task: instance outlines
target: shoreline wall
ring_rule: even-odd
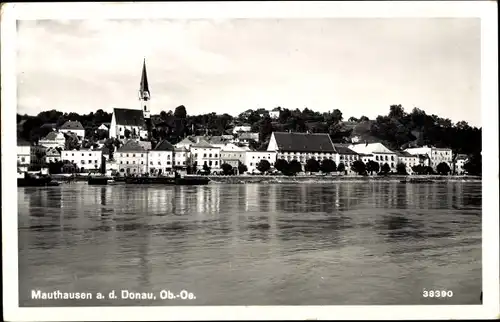
[[[217,184],[232,184],[255,183],[306,183],[351,182],[371,182],[375,181],[384,182],[398,182],[412,178],[425,179],[432,180],[438,182],[481,182],[482,180],[480,176],[450,176],[428,175],[411,176],[397,175],[392,175],[382,176],[378,175],[372,176],[358,176],[354,175],[350,176],[289,176],[252,175],[243,175],[239,176],[208,176],[212,183]]]

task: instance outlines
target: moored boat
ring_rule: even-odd
[[[88,184],[91,185],[106,185],[109,183],[110,179],[110,178],[103,176],[89,176],[88,180]]]

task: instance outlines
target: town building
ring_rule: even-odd
[[[242,132],[250,132],[251,130],[251,125],[245,124],[243,125],[239,125],[234,127],[233,129],[233,133],[236,134]]]
[[[148,153],[148,172],[153,175],[163,175],[167,173],[172,171],[174,159],[174,146],[166,140],[162,140],[151,150]]]
[[[102,154],[102,150],[82,149],[78,150],[61,150],[61,159],[64,163],[64,161],[75,164],[75,165],[79,172],[97,171],[101,168]]]
[[[61,161],[61,154],[62,148],[60,147],[50,147],[46,149],[45,154],[45,163],[52,163]]]
[[[278,119],[280,115],[281,112],[279,107],[275,108],[270,111],[269,110],[269,115],[271,119]]]
[[[21,139],[17,139],[17,162],[18,172],[26,172],[31,163],[31,145],[30,143],[26,141]]]
[[[328,134],[324,133],[300,133],[278,132],[273,132],[268,145],[267,151],[275,151],[277,154],[276,159],[283,159],[289,162],[292,160],[298,160],[303,166],[308,159],[314,158],[320,162],[324,159],[328,159],[335,160],[337,152]]]
[[[175,168],[181,170],[185,170],[190,163],[190,151],[184,147],[180,147],[180,148],[175,147],[174,150],[174,156]]]
[[[456,174],[461,175],[465,174],[466,171],[465,171],[464,167],[465,165],[468,161],[468,156],[464,154],[458,154],[455,161],[455,168],[454,170]]]
[[[453,169],[452,158],[452,150],[448,148],[440,148],[426,146],[415,148],[409,148],[404,151],[414,155],[426,155],[428,158],[428,166],[432,167],[435,172],[437,168],[437,165],[443,162],[447,163],[451,170]]]
[[[259,140],[259,133],[253,132],[241,132],[234,141],[237,143],[241,143],[247,145],[252,141],[258,142]]]
[[[190,139],[190,138],[187,137],[185,138],[176,144],[175,145],[176,148],[182,148],[189,149],[195,142]]]
[[[335,149],[337,153],[335,156],[335,162],[337,166],[342,163],[343,165],[344,163],[345,170],[347,174],[356,174],[354,170],[353,172],[352,166],[353,162],[358,161],[356,160],[361,160],[360,154],[350,149],[347,144],[334,144]]]
[[[106,123],[104,123],[100,125],[97,129],[98,130],[109,131],[109,126],[111,125],[107,126]]]
[[[205,164],[210,168],[212,173],[220,170],[220,154],[221,148],[210,145],[207,141],[201,139],[196,143],[192,144],[190,148],[192,159],[193,165],[196,164],[196,170],[202,170]]]
[[[363,155],[361,159],[365,158],[366,161],[367,159],[366,155],[371,155],[371,161],[379,163],[380,169],[386,163],[390,166],[391,172],[395,172],[398,160],[397,158],[397,154],[393,151],[384,146],[382,143],[360,143],[358,144],[353,144],[349,145],[349,149]]]
[[[65,137],[63,133],[64,132],[59,132],[53,131],[49,133],[45,136],[45,137],[39,140],[39,145],[43,146],[47,148],[54,148],[58,147],[63,148],[65,147]],[[77,132],[75,134],[78,136]]]
[[[398,160],[398,163],[402,163],[404,164],[406,168],[406,172],[410,175],[414,173],[413,168],[414,166],[421,165],[420,159],[420,155],[413,155],[405,151],[396,151]]]
[[[45,163],[45,156],[46,148],[40,145],[31,145],[30,148],[30,166],[39,167],[43,166]]]
[[[247,173],[261,173],[257,168],[257,166],[261,160],[265,160],[269,162],[271,169],[273,168],[277,159],[277,151],[245,151],[245,164],[247,168]]]
[[[150,109],[149,104],[151,99],[147,76],[145,62],[144,60],[139,91],[139,109],[134,109],[114,108],[111,122],[109,130],[109,136],[124,141],[129,139],[133,139],[135,140],[140,139],[144,140],[148,139],[151,128]]]
[[[117,162],[118,166],[118,170],[121,175],[135,175],[144,174],[148,173],[148,151],[143,148],[136,140],[128,140],[125,144],[118,149],[114,154],[114,157]]]
[[[85,130],[81,123],[78,121],[67,121],[59,128],[59,132],[66,134],[70,132],[74,133],[78,138],[79,141],[83,140],[85,136]]]

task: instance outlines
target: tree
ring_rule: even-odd
[[[320,170],[324,173],[328,173],[335,172],[337,169],[336,163],[333,160],[329,159],[323,159],[321,163]]]
[[[359,120],[359,122],[362,122],[369,121],[369,118],[365,116],[361,116]]]
[[[276,170],[280,171],[281,173],[285,174],[286,170],[287,170],[289,165],[287,161],[283,159],[279,159],[275,162],[275,166]]]
[[[65,133],[65,149],[68,150],[79,150],[80,146],[79,140],[78,139],[74,133]]]
[[[339,163],[339,165],[337,167],[337,171],[340,172],[345,172],[345,167],[344,163]]]
[[[384,163],[381,168],[381,173],[384,174],[388,174],[391,170],[391,169],[388,163]]]
[[[240,161],[238,163],[238,173],[241,174],[245,173],[247,170],[248,172],[248,170],[247,166]]]
[[[263,173],[269,170],[271,166],[269,162],[267,160],[263,159],[257,164],[256,168],[262,173]]]
[[[380,167],[378,163],[372,160],[369,160],[366,165],[366,170],[372,175],[374,171],[375,173],[379,172]]]
[[[474,154],[464,166],[464,169],[467,174],[472,175],[481,175],[482,173],[482,158],[481,154]]]
[[[205,163],[203,166],[203,170],[205,173],[206,174],[210,174],[210,172],[211,168]]]
[[[436,168],[437,172],[441,175],[447,175],[449,174],[451,170],[448,164],[444,162],[442,162],[438,164]]]
[[[305,171],[310,172],[315,172],[313,173],[319,172],[321,167],[319,162],[316,159],[312,158],[306,161],[305,167]]]
[[[302,171],[302,166],[299,161],[295,160],[291,160],[289,164],[289,167],[288,172],[292,175],[294,175]]]
[[[417,166],[413,166],[412,169],[413,172],[420,175],[423,174],[424,174],[425,170],[425,169],[426,168],[421,165],[415,165]]]
[[[186,119],[187,115],[187,113],[186,109],[184,105],[179,105],[181,106],[176,107],[174,113],[174,117],[180,119]]]
[[[400,163],[397,164],[396,169],[397,173],[401,175],[407,175],[406,166],[405,164],[400,162]]]
[[[366,174],[366,167],[364,163],[364,162],[360,161],[362,160],[357,160],[352,163],[351,168],[353,171],[360,175],[362,175]]]
[[[227,163],[223,163],[221,166],[222,170],[224,175],[229,175],[233,174],[233,167]]]
[[[131,137],[131,133],[132,133],[129,129],[125,129],[124,134],[126,139],[129,139]]]

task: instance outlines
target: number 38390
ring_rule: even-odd
[[[422,296],[426,298],[449,298],[453,297],[453,292],[450,290],[429,290],[423,289]]]

